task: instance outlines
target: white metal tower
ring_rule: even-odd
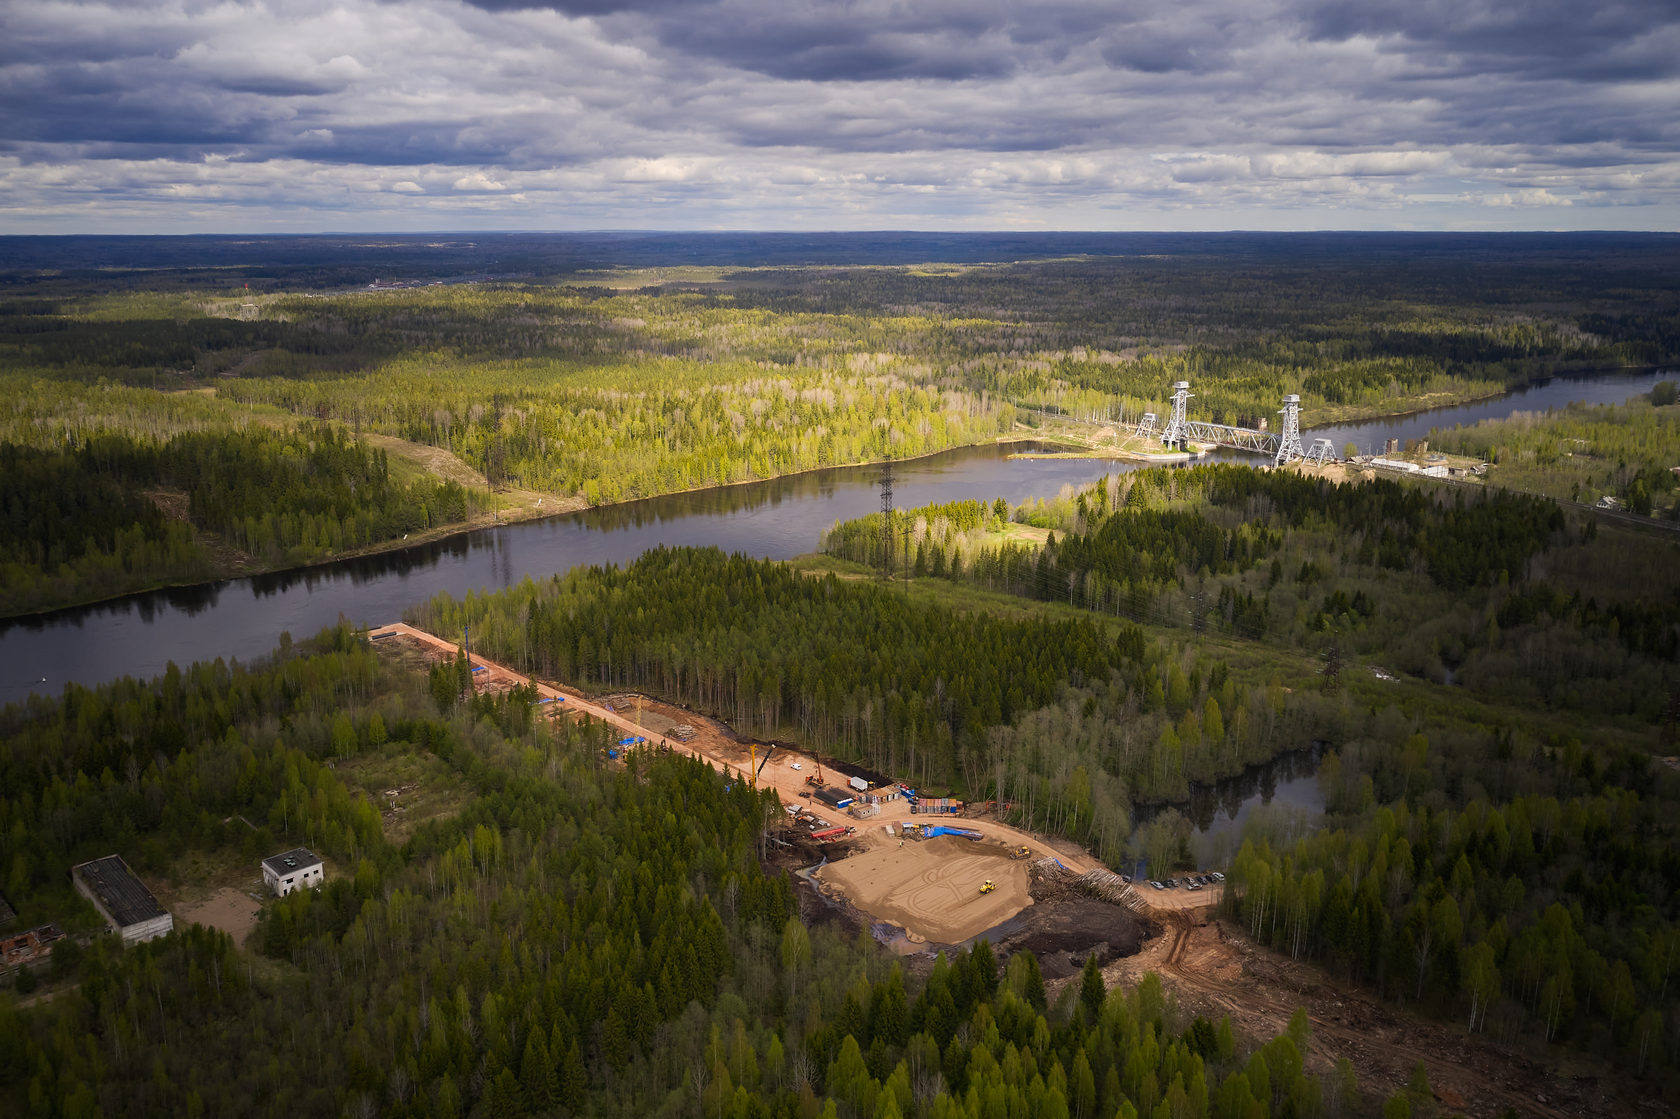
[[[1295,393],[1284,396],[1283,420],[1279,447],[1275,459],[1275,465],[1282,465],[1305,457],[1299,430],[1300,396]]]
[[[1188,381],[1178,381],[1173,383],[1172,409],[1167,422],[1161,433],[1160,439],[1163,445],[1172,446],[1187,443],[1186,425],[1187,421],[1187,401],[1191,395]]]
[[[1306,452],[1305,460],[1322,466],[1339,460],[1332,441],[1326,438],[1317,438]]]

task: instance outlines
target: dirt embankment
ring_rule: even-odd
[[[1109,985],[1134,985],[1148,972],[1156,972],[1186,1012],[1217,1019],[1228,1014],[1237,1033],[1258,1041],[1282,1034],[1298,1006],[1307,1008],[1312,1031],[1307,1061],[1308,1072],[1323,1074],[1343,1057],[1354,1065],[1362,1091],[1379,1101],[1404,1086],[1412,1070],[1421,1060],[1443,1111],[1474,1117],[1495,1117],[1512,1108],[1518,1116],[1557,1119],[1580,1116],[1662,1114],[1626,1092],[1615,1079],[1579,1074],[1550,1060],[1537,1060],[1445,1023],[1411,1014],[1362,991],[1333,982],[1324,972],[1254,944],[1236,928],[1225,922],[1199,923],[1190,915],[1168,914],[1162,935],[1104,970]]]

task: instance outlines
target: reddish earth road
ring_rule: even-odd
[[[714,721],[651,699],[641,702],[644,722],[586,699],[575,690],[532,678],[473,653],[471,663],[486,668],[489,679],[480,678],[480,684],[535,685],[542,697],[564,698],[563,711],[586,715],[653,742],[744,774],[761,761],[757,784],[775,788],[785,805],[801,804],[801,797],[812,790],[806,779],[819,771],[817,758],[782,746],[775,747],[767,763],[761,746],[757,754]],[[1090,854],[1065,841],[1050,841],[991,819],[912,816],[908,802],[902,799],[881,803],[879,815],[859,822],[817,803],[810,807],[833,822],[853,824],[859,831],[908,821],[952,823],[975,830],[1008,846],[1026,845],[1037,855],[1052,854],[1076,874],[1105,867]],[[401,622],[369,629],[372,635],[395,633],[440,654],[453,657],[461,646]],[[696,732],[684,742],[649,728],[651,722],[666,726],[678,721],[690,725]],[[844,783],[837,774],[834,783]]]

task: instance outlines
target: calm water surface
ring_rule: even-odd
[[[443,591],[459,596],[472,589],[508,587],[526,577],[541,578],[583,564],[625,563],[657,544],[713,546],[777,560],[812,551],[829,526],[879,509],[879,466],[835,468],[766,482],[665,497],[466,534],[420,547],[293,572],[136,595],[111,602],[0,624],[0,704],[20,700],[33,691],[55,695],[67,682],[94,684],[125,675],[152,677],[167,666],[220,657],[248,660],[270,652],[284,630],[301,639],[343,617],[362,625],[395,621],[407,606]],[[895,503],[899,509],[950,500],[1043,497],[1134,467],[1107,460],[1009,459],[1005,448],[983,447],[958,450],[895,466]],[[1555,380],[1495,400],[1406,417],[1315,430],[1310,434],[1378,450],[1386,438],[1416,439],[1431,428],[1565,405],[1573,401],[1616,402],[1648,390],[1662,375],[1645,373]]]

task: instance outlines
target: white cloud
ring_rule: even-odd
[[[1604,0],[1561,45],[1543,31],[1570,23],[1549,5],[1527,24],[1501,9],[1447,21],[1395,0],[1197,0],[1153,10],[1099,0],[1046,0],[1029,8],[954,0],[862,0],[842,14],[813,0],[703,0],[638,8],[584,3],[501,11],[498,1],[424,0],[173,0],[155,7],[49,0],[0,14],[0,152],[0,231],[164,229],[219,217],[222,227],[411,227],[503,221],[560,226],[944,227],[1036,222],[1065,227],[1517,225],[1536,210],[1590,212],[1612,204],[1655,228],[1680,227],[1680,121],[1668,109],[1680,95],[1680,13],[1644,0]]]
[[[478,171],[456,179],[452,184],[453,190],[467,192],[499,192],[507,189],[504,184],[491,178],[486,172]]]

